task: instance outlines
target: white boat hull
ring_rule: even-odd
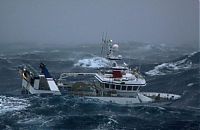
[[[145,103],[158,102],[162,100],[156,100],[155,96],[156,97],[158,97],[158,94],[160,98],[164,99],[164,101],[168,101],[180,99],[181,97],[180,95],[165,93],[149,92],[139,92],[136,97],[107,97],[91,96],[87,96],[87,98],[97,99],[103,101],[113,103],[124,105],[129,105],[139,103]]]
[[[45,94],[60,95],[61,95],[60,91],[58,90],[52,91],[54,90],[42,90],[36,89],[28,82],[24,79],[22,79],[22,88],[26,91],[31,94],[37,94],[35,95]]]
[[[139,96],[133,97],[100,97],[96,96],[92,97],[93,96],[87,96],[87,98],[97,99],[103,101],[113,103],[124,105],[129,105],[139,103],[144,103],[153,102],[154,100],[150,98],[140,94],[137,95]]]

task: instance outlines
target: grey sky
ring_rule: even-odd
[[[101,38],[102,32],[108,32],[111,38],[118,41],[134,41],[158,43],[172,43],[187,44],[191,43],[193,44],[198,43],[199,37],[199,0],[0,0],[0,43],[7,43],[5,42],[14,43],[19,42],[36,43],[69,43],[71,42],[76,43],[99,42]]]

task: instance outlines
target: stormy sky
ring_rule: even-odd
[[[199,0],[0,0],[0,43],[42,43],[57,44],[62,43],[66,44],[75,43],[96,43],[100,41],[103,32],[107,32],[112,39],[125,42],[132,41],[173,44],[199,44]]]

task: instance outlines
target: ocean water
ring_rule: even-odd
[[[76,97],[61,96],[53,97],[38,97],[34,96],[26,97],[0,97],[9,102],[2,104],[5,106],[1,109],[0,118],[0,129],[8,129],[12,128],[17,129],[78,129],[92,129],[96,130],[100,129],[104,130],[105,129],[111,130],[109,129],[137,129],[142,130],[161,129],[166,130],[170,129],[174,130],[183,129],[192,129],[196,130],[199,129],[200,118],[200,114],[199,109],[188,109],[173,107],[165,106],[154,104],[136,104],[132,106],[121,106],[116,104],[112,104],[108,103],[84,98]]]
[[[119,129],[130,130],[200,130],[200,85],[199,62],[200,52],[196,52],[177,54],[176,58],[174,56],[176,52],[169,54],[168,58],[166,58],[166,54],[161,51],[165,49],[161,49],[159,54],[152,54],[153,56],[158,55],[162,60],[158,59],[150,62],[149,61],[149,57],[140,57],[138,58],[130,56],[131,52],[122,52],[123,54],[127,54],[124,61],[132,67],[139,66],[143,75],[147,81],[147,86],[140,91],[165,92],[179,94],[183,97],[179,100],[163,103],[135,104],[130,106],[126,106],[104,102],[97,100],[88,99],[83,97],[72,97],[67,95],[57,96],[44,96],[22,95],[21,92],[21,81],[17,70],[18,66],[25,64],[29,64],[38,69],[39,62],[44,62],[55,79],[58,78],[61,72],[95,72],[98,67],[107,66],[107,60],[100,57],[99,53],[90,53],[93,51],[87,51],[87,47],[83,46],[77,49],[82,51],[76,51],[77,48],[73,48],[68,51],[65,49],[33,49],[25,51],[18,51],[14,53],[2,53],[0,56],[0,110],[0,129],[28,129],[32,130],[39,129],[64,129],[87,130],[115,130]],[[144,48],[144,50],[150,51],[148,46],[148,49]]]

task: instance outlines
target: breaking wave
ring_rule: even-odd
[[[152,70],[151,70],[147,72],[146,73],[146,74],[151,76],[160,75],[165,75],[173,72],[174,71],[182,70],[187,69],[188,69],[192,66],[192,62],[188,62],[185,64],[184,65],[185,61],[186,60],[182,60],[174,63],[164,63],[157,66]]]
[[[15,97],[0,96],[0,115],[5,114],[7,112],[18,110],[20,110],[24,109],[30,105],[28,101],[26,99],[22,99]]]
[[[100,68],[109,66],[109,61],[107,59],[100,57],[92,57],[94,58],[89,58],[78,60],[79,61],[75,64],[73,65],[76,66],[87,68]]]
[[[179,71],[184,70],[190,69],[193,65],[194,64],[199,64],[199,60],[198,60],[200,52],[199,54],[199,52],[195,52],[193,53],[192,53],[176,61],[167,63],[163,63],[154,67],[154,69],[147,72],[145,73],[148,75],[153,76],[160,75],[164,75],[174,73]]]

